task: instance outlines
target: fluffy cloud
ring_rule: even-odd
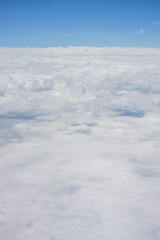
[[[160,102],[160,87],[159,83],[160,75],[160,49],[122,48],[84,48],[69,47],[71,48],[26,49],[13,49],[1,48],[0,73],[0,146],[0,187],[1,191],[0,200],[0,237],[7,240],[18,239],[26,240],[31,239],[61,239],[70,240],[74,239],[89,240],[105,239],[133,240],[137,239],[146,240],[159,240],[160,234],[159,227],[160,217],[158,209],[160,209],[160,188],[159,184],[160,174],[159,152],[160,146],[159,110]]]

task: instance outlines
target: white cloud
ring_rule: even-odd
[[[144,34],[145,32],[145,30],[143,29],[139,30],[135,30],[134,33],[137,34]]]
[[[152,24],[159,25],[160,25],[160,22],[152,22]]]
[[[158,209],[160,208],[160,152],[160,131],[159,127],[160,111],[160,87],[159,83],[160,75],[160,49],[130,48],[84,48],[69,47],[69,48],[29,49],[12,49],[0,48],[0,161],[0,218],[0,231],[1,239],[46,239],[60,239],[71,240],[75,239],[88,240],[106,239],[115,240],[141,239],[142,240],[159,239],[159,227],[160,217]]]

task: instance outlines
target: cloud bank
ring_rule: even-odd
[[[0,239],[10,240],[21,239],[25,240],[36,239],[46,240],[57,239],[72,240],[76,239],[87,240],[107,239],[114,240],[139,240],[160,240],[160,231],[159,227],[160,217],[159,213],[160,207],[160,130],[159,125],[160,113],[159,109],[160,103],[160,49],[122,48],[104,48],[70,47],[68,48],[29,49],[19,49],[1,48],[0,71],[0,191]]]

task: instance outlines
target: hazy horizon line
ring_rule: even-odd
[[[151,49],[160,49],[160,47],[151,47],[135,46],[110,46],[104,45],[106,46],[96,46],[82,45],[78,45],[74,46],[70,45],[66,46],[62,46],[58,45],[59,46],[45,46],[47,47],[43,46],[0,46],[0,48],[83,48],[81,47],[88,48],[136,48]]]

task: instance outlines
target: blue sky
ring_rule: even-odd
[[[65,47],[70,46],[105,46],[140,47],[155,47],[160,48],[160,1],[158,0],[147,1],[113,0],[82,0],[78,1],[74,0],[25,0],[0,0],[0,47],[40,47],[61,46]]]

